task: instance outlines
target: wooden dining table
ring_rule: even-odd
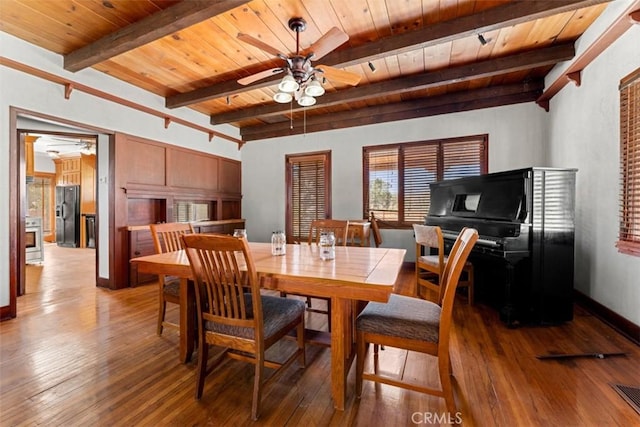
[[[332,395],[335,409],[344,410],[346,398],[346,378],[355,356],[355,333],[354,329],[357,301],[371,301],[386,302],[392,292],[405,256],[405,249],[375,248],[353,246],[335,247],[335,260],[321,261],[317,245],[288,244],[285,256],[272,256],[270,243],[249,242],[251,253],[263,288],[287,293],[326,298],[331,300],[331,330],[330,334]],[[184,364],[189,361],[193,352],[195,339],[194,306],[194,290],[190,283],[192,273],[185,251],[178,251],[135,258],[130,261],[136,264],[139,271],[144,273],[173,275],[181,278],[180,295],[180,359]]]

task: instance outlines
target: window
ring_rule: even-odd
[[[640,256],[640,68],[621,80],[620,89],[620,159],[621,181],[620,208],[620,221],[619,238],[617,244],[619,252]]]
[[[286,229],[287,236],[289,241],[306,241],[311,223],[314,219],[331,218],[331,209],[330,196],[331,188],[330,181],[331,171],[330,152],[304,154],[286,156],[286,174],[287,196]]]
[[[422,223],[429,210],[430,196],[429,183],[445,179],[451,179],[488,173],[488,135],[478,136],[367,147],[363,147],[363,185],[364,193],[363,210],[366,218],[372,210],[384,224],[396,226],[407,226],[413,223]]]
[[[27,215],[31,217],[38,217],[42,218],[43,236],[53,236],[53,221],[55,185],[54,180],[56,174],[37,173],[32,182],[27,184]]]
[[[209,213],[210,207],[209,202],[181,201],[174,201],[173,213],[174,221],[179,222],[187,222],[207,220],[211,219]]]

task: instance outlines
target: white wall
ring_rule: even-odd
[[[621,79],[640,66],[640,25],[635,25],[611,46],[583,71],[581,86],[568,85],[551,100],[549,119],[549,133],[550,137],[549,158],[551,166],[565,166],[578,168],[576,210],[576,250],[575,287],[583,293],[636,324],[640,324],[640,258],[618,253],[615,245],[618,233],[620,180],[619,157],[619,84]]]
[[[42,173],[55,173],[55,164],[52,159],[48,154],[39,152],[34,152],[34,171]]]
[[[0,203],[0,306],[7,306],[9,302],[9,251],[17,248],[10,248],[8,238],[10,224],[15,224],[15,218],[10,218],[7,196],[9,192],[9,107],[16,107],[112,131],[118,131],[171,144],[178,145],[233,159],[240,160],[240,152],[236,143],[217,138],[209,143],[207,134],[173,123],[165,130],[163,119],[140,112],[87,94],[77,90],[73,91],[69,100],[64,99],[64,87],[4,66],[0,66],[0,162],[0,194],[6,195],[4,203]],[[132,101],[210,128],[208,117],[187,108],[168,110],[164,108],[164,98],[149,93],[91,69],[70,73],[62,69],[63,60],[61,56],[39,48],[0,31],[0,55],[19,62]],[[215,130],[237,138],[238,130],[230,125],[216,126]],[[108,255],[108,251],[101,251],[101,255]],[[100,271],[105,272],[101,261]],[[106,183],[102,183],[100,188],[106,188]]]
[[[247,232],[251,240],[268,241],[271,231],[284,228],[286,196],[285,185],[285,154],[331,150],[332,163],[332,216],[338,218],[357,219],[362,217],[362,146],[426,140],[481,134],[489,134],[489,172],[534,166],[547,166],[544,151],[546,112],[533,103],[503,107],[396,122],[282,138],[271,139],[246,143],[242,149],[243,216],[247,221]],[[407,249],[406,260],[413,260],[416,255],[412,230],[390,230],[382,229],[383,246]]]

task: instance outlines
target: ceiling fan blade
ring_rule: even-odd
[[[349,40],[349,36],[341,30],[336,27],[333,27],[312,45],[306,51],[314,53],[313,60],[318,60],[344,43]]]
[[[314,66],[314,70],[322,71],[324,76],[329,80],[340,82],[351,85],[351,86],[355,86],[359,83],[361,79],[360,75],[352,72],[339,69],[334,67],[323,65]]]
[[[284,55],[279,51],[273,47],[266,43],[247,34],[242,33],[238,33],[237,39],[260,49],[275,56],[282,57],[287,57]]]
[[[278,74],[285,70],[282,68],[273,68],[271,69],[265,70],[243,78],[237,80],[238,83],[242,85],[247,85],[267,77]]]

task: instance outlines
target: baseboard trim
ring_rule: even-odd
[[[640,326],[635,324],[627,319],[623,317],[579,291],[574,289],[575,302],[580,305],[634,343],[640,346]]]
[[[109,279],[102,277],[97,277],[97,286],[100,287],[107,288],[111,288],[111,283]]]
[[[8,306],[4,306],[0,307],[0,321],[3,321],[15,318],[15,314],[12,312],[11,307],[9,304]]]

